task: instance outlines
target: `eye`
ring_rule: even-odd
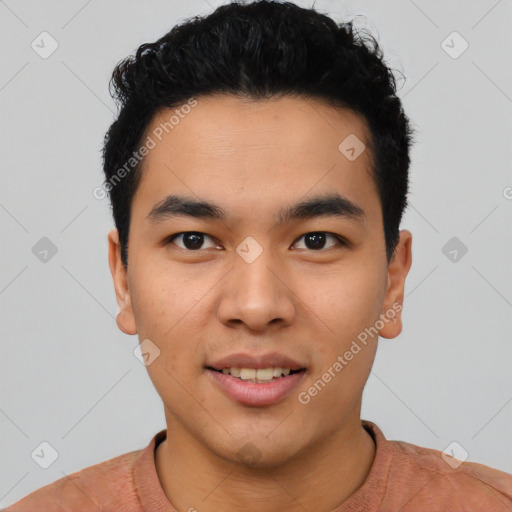
[[[173,241],[182,237],[182,242],[183,246],[176,244],[179,247],[186,250],[195,251],[206,247],[202,247],[204,243],[205,238],[213,240],[210,236],[200,232],[191,231],[191,232],[178,233],[170,236],[166,240],[165,245],[169,244],[174,243]],[[219,246],[213,242],[210,248],[218,248]]]
[[[182,249],[190,251],[198,251],[201,249],[213,248],[222,249],[219,245],[213,241],[213,238],[206,234],[201,232],[190,231],[172,235],[166,239],[165,244],[173,244]],[[305,246],[304,249],[319,252],[323,249],[327,249],[337,246],[348,246],[349,244],[343,237],[331,233],[323,232],[310,232],[301,236],[298,240],[304,239]],[[330,245],[326,245],[326,241],[329,237],[334,241]],[[205,239],[211,240],[210,246],[204,246]],[[181,238],[181,244],[173,242]],[[294,245],[298,243],[297,241]]]
[[[302,235],[298,240],[303,238],[306,246],[305,249],[311,250],[319,252],[319,250],[329,248],[336,246],[336,243],[331,244],[326,247],[325,245],[327,236],[332,238],[339,245],[343,246],[347,246],[348,244],[342,237],[331,233],[323,232],[312,232]]]

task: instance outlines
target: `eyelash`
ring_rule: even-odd
[[[325,234],[335,238],[338,243],[340,247],[349,247],[350,243],[345,239],[339,235],[333,233],[321,231],[314,231],[312,232],[308,232],[304,234],[297,238],[295,243],[304,237],[311,234]],[[215,239],[209,235],[205,233],[194,231],[187,231],[174,234],[166,238],[163,245],[168,245],[172,244],[174,239],[180,236],[191,233],[203,235],[213,240]],[[334,249],[336,247],[332,246],[332,247],[323,248],[318,250],[310,249],[301,249],[311,252],[315,252],[317,253],[324,252],[330,249]],[[189,252],[200,252],[205,249],[192,250],[185,248],[177,247],[180,249]]]

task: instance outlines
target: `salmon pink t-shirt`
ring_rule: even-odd
[[[512,475],[477,463],[465,462],[457,466],[455,459],[450,459],[451,465],[442,458],[442,452],[421,447],[403,441],[388,441],[376,424],[362,419],[362,424],[372,437],[376,445],[375,457],[367,477],[362,486],[333,512],[512,512]],[[177,512],[166,496],[160,484],[155,465],[155,449],[166,437],[166,430],[162,430],[155,435],[144,449],[127,453],[81,470],[39,489],[7,508],[6,512]]]

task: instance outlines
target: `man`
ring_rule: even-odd
[[[411,265],[412,233],[398,228],[407,202],[409,155],[412,132],[396,93],[395,82],[372,36],[355,34],[350,24],[338,24],[316,11],[285,3],[262,1],[244,5],[234,3],[220,7],[208,17],[190,19],[116,66],[112,82],[122,109],[106,135],[104,153],[105,189],[110,194],[116,228],[109,233],[109,261],[119,308],[117,324],[125,334],[138,335],[149,375],[163,401],[167,428],[156,434],[147,447],[92,466],[32,493],[7,511],[233,511],[502,511],[512,511],[512,476],[477,463],[448,463],[439,451],[387,439],[375,423],[360,419],[362,393],[374,360],[379,336],[392,339],[401,333],[405,280]]]

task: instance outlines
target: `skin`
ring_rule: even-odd
[[[360,423],[362,393],[374,360],[378,337],[369,338],[368,344],[307,404],[299,403],[297,393],[308,389],[350,346],[354,339],[395,304],[403,304],[405,280],[411,265],[412,233],[403,229],[391,263],[387,263],[380,201],[371,172],[372,164],[367,127],[360,116],[313,99],[286,97],[269,101],[244,100],[219,94],[197,98],[198,104],[145,156],[142,180],[132,202],[127,271],[122,264],[117,229],[109,233],[109,261],[119,307],[117,325],[124,333],[150,339],[162,352],[146,369],[166,409],[167,439],[156,450],[156,468],[164,493],[177,510],[223,511],[332,511],[355,492],[366,479],[375,455],[374,441]],[[209,378],[203,364],[235,352],[264,353],[273,351],[283,352],[308,366],[300,388],[278,403],[266,407],[245,406],[228,398]],[[346,218],[324,217],[276,225],[275,214],[282,207],[324,192],[338,192],[363,208],[367,221],[361,224]],[[229,213],[225,221],[175,217],[154,226],[145,218],[154,205],[171,193],[216,202]],[[337,148],[349,133],[366,143],[366,149],[355,161],[349,161]],[[351,243],[343,247],[328,235],[324,249],[309,249],[303,236],[314,231],[338,234]],[[164,241],[171,235],[194,230],[208,235],[199,250],[187,249],[182,236],[165,246]],[[235,250],[248,235],[261,245],[263,253],[249,265]],[[397,312],[395,322],[387,321],[378,336],[394,339],[402,331],[401,315]],[[257,448],[260,458],[247,465],[236,455],[250,441]],[[170,117],[169,110],[156,114],[146,134]]]

